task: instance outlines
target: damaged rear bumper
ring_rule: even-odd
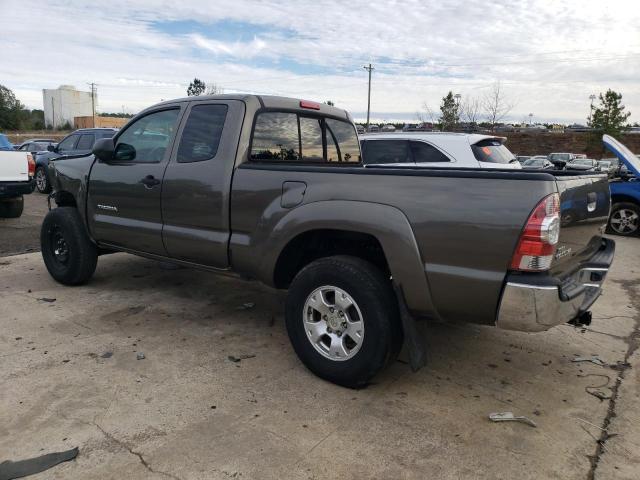
[[[543,331],[560,324],[574,320],[588,310],[602,293],[602,284],[613,260],[615,249],[615,241],[603,238],[601,247],[588,262],[583,263],[572,275],[562,280],[552,277],[533,274],[509,274],[502,296],[495,325],[502,329],[532,332]]]

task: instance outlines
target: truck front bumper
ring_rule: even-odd
[[[602,284],[613,260],[615,249],[615,241],[603,238],[601,247],[588,262],[583,262],[574,273],[562,280],[549,276],[542,276],[534,274],[510,274],[504,288],[495,325],[502,329],[532,332],[544,331],[554,326],[574,320],[587,311],[602,293]]]

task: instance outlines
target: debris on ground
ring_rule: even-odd
[[[100,355],[100,357],[105,359],[110,358],[113,356],[113,352],[109,351],[107,351]]]
[[[537,424],[532,420],[524,416],[516,416],[511,412],[501,412],[497,413],[492,413],[489,415],[489,419],[494,422],[513,421],[523,423],[533,427],[537,427]]]
[[[256,355],[254,354],[246,354],[235,357],[237,356],[230,355],[228,356],[228,360],[232,362],[237,363],[243,360],[256,357]]]
[[[42,298],[38,298],[37,300],[49,303],[52,303],[56,301],[58,299],[54,298],[48,298],[44,297]]]
[[[593,355],[591,356],[580,356],[576,357],[571,360],[573,362],[588,362],[601,366],[607,366],[607,364],[600,359],[597,355]]]
[[[142,352],[138,352],[136,357],[138,361],[139,360],[142,360],[146,358],[144,353]]]
[[[8,460],[0,463],[0,480],[8,480],[15,479],[39,473],[47,470],[61,463],[75,459],[79,451],[77,447],[70,450],[61,452],[56,452],[25,460],[15,461]]]
[[[241,305],[242,306],[237,307],[237,310],[248,310],[254,308],[256,304],[253,302],[247,302]]]

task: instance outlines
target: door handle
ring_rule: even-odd
[[[161,184],[160,180],[156,179],[153,175],[148,175],[138,182],[144,184],[146,188],[153,188],[153,186]]]

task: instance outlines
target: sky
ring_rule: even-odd
[[[367,72],[362,66],[373,63],[371,94],[371,121],[415,121],[420,111],[425,118],[429,109],[436,115],[442,98],[449,90],[465,99],[483,99],[499,81],[506,101],[514,106],[505,120],[513,122],[540,122],[585,123],[589,112],[589,96],[611,89],[620,92],[633,121],[640,121],[640,8],[637,0],[492,1],[488,0],[392,1],[281,1],[109,0],[99,5],[84,1],[0,0],[0,83],[12,89],[18,98],[30,108],[42,108],[42,89],[67,84],[89,91],[88,83],[97,83],[98,111],[135,113],[162,100],[183,97],[193,77],[222,87],[225,93],[275,94],[319,101],[331,100],[339,107],[347,109],[357,120],[367,117]]]

